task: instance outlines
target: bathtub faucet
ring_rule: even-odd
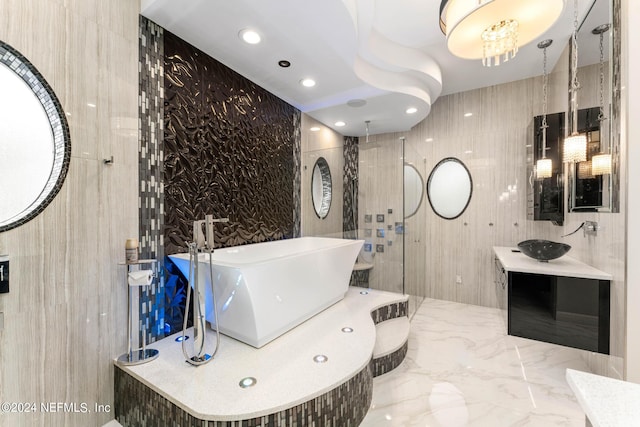
[[[220,218],[214,219],[212,215],[206,215],[204,220],[198,220],[193,222],[193,242],[189,244],[189,256],[190,262],[187,295],[185,310],[189,309],[192,287],[193,289],[193,334],[194,356],[189,357],[186,350],[184,337],[187,327],[187,313],[184,317],[182,349],[187,362],[195,366],[199,366],[210,361],[217,352],[220,344],[220,335],[214,285],[213,264],[212,257],[214,250],[214,222],[228,222],[229,218]],[[215,351],[210,355],[206,353],[206,348],[205,294],[199,271],[199,255],[202,251],[209,254],[209,274],[213,299],[213,308],[216,325],[216,344]]]
[[[204,220],[198,220],[193,222],[193,238],[198,250],[205,250],[212,251],[214,248],[214,223],[224,223],[229,222],[229,218],[213,218],[213,215],[206,215]]]

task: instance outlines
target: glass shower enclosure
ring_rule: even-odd
[[[410,295],[409,313],[413,314],[421,302],[425,291],[426,242],[424,238],[426,226],[425,161],[411,144],[407,144],[402,134],[375,135],[367,137],[337,137],[333,134],[323,135],[317,132],[307,132],[302,134],[301,219],[301,236],[339,237],[364,240],[364,244],[356,262],[351,280],[351,285]],[[312,200],[314,191],[316,200],[329,195],[331,199],[327,211],[319,210]],[[328,193],[316,184],[328,180],[330,189]],[[319,164],[325,165],[325,172],[320,171]],[[305,124],[302,129],[308,129],[311,124]]]
[[[368,267],[358,278],[358,285],[380,290],[406,294],[410,296],[409,312],[411,316],[423,300],[426,257],[424,238],[426,222],[424,203],[426,162],[413,147],[408,144],[403,136],[396,134],[360,138],[358,146],[358,199],[357,208],[358,216],[357,237],[366,240],[358,262]]]

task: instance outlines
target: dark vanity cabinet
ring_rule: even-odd
[[[508,334],[601,353],[609,355],[610,281],[591,279],[512,272],[508,272]]]
[[[504,314],[507,331],[510,335],[572,347],[605,354],[609,354],[610,318],[610,276],[567,256],[549,263],[540,263],[527,257],[511,248],[496,247],[495,251],[494,266],[494,277],[496,294],[498,305]],[[577,274],[585,277],[571,277],[572,269]],[[585,271],[590,274],[581,274]]]
[[[565,136],[565,113],[547,114],[547,127],[546,149],[543,149],[541,124],[542,126],[542,116],[536,116],[533,121],[533,128],[531,132],[534,140],[528,144],[528,164],[527,219],[552,221],[557,224],[561,225],[564,218],[564,188],[562,154],[562,143]],[[550,178],[537,179],[535,167],[537,160],[543,158],[543,151],[545,157],[552,160],[552,174]]]

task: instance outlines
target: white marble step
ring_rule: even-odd
[[[373,358],[376,359],[391,353],[401,348],[408,339],[410,328],[410,322],[408,317],[402,315],[402,317],[391,319],[380,323],[376,325],[376,340],[373,352]]]

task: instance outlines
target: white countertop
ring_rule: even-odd
[[[512,272],[516,272],[549,275],[604,280],[612,280],[611,274],[604,272],[566,255],[548,262],[541,262],[527,256],[520,252],[513,252],[514,250],[518,251],[517,247],[492,247],[495,253],[505,270]]]
[[[119,367],[191,414],[202,419],[226,421],[252,418],[276,412],[307,401],[340,385],[362,370],[371,360],[376,339],[376,330],[371,317],[371,311],[394,302],[405,301],[408,297],[404,295],[366,289],[367,295],[360,294],[365,288],[350,287],[344,299],[261,348],[257,349],[222,335],[219,352],[211,362],[198,368],[185,363],[181,345],[174,339],[182,333],[167,337],[147,347],[159,349],[159,358],[145,364]],[[215,345],[215,331],[207,330],[207,352],[211,353]],[[238,384],[245,377],[257,378],[256,386],[243,389]],[[193,354],[193,334],[190,328],[186,334],[192,338],[186,341],[189,354]],[[312,358],[320,353],[329,357],[326,363],[315,363]],[[346,334],[340,330],[347,325],[354,331]]]
[[[640,424],[640,384],[632,383],[570,369],[567,369],[566,374],[567,381],[586,415],[594,427],[626,427]]]

